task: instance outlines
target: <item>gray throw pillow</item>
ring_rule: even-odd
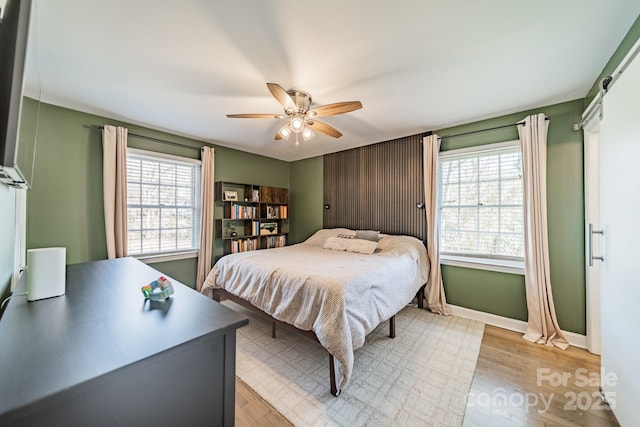
[[[361,239],[368,240],[376,242],[379,241],[379,231],[367,230],[356,230],[356,235],[354,236],[358,239]]]

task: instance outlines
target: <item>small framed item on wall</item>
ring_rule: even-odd
[[[224,191],[224,200],[237,201],[238,199],[238,195],[237,191]]]
[[[276,222],[262,222],[264,223],[260,223],[260,235],[271,235],[278,234],[278,223]]]

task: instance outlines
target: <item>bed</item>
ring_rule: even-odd
[[[429,262],[424,243],[411,236],[381,235],[372,255],[343,249],[350,244],[367,243],[355,238],[356,231],[343,228],[321,229],[302,243],[280,248],[231,254],[221,258],[214,266],[203,285],[202,292],[217,300],[230,299],[266,314],[280,323],[292,326],[315,339],[328,351],[330,358],[330,377],[331,393],[337,396],[347,385],[352,373],[355,350],[364,345],[366,336],[382,322],[390,320],[391,336],[395,333],[395,314],[410,302],[427,281],[429,270]]]

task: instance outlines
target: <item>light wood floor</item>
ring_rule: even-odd
[[[464,426],[618,426],[616,419],[599,398],[600,357],[573,346],[565,350],[531,343],[522,338],[522,334],[486,325],[465,414]],[[507,404],[499,399],[503,396],[507,398]],[[486,396],[491,397],[492,405],[487,402]]]
[[[599,357],[581,349],[570,347],[564,351],[527,342],[522,338],[522,334],[487,325],[484,334],[465,414],[464,426],[490,426],[618,426],[612,414],[599,400]],[[237,427],[270,426],[292,426],[289,422],[238,378],[236,384],[236,423]]]

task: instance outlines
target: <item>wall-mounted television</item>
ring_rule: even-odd
[[[30,120],[21,126],[21,117],[23,113],[23,93],[31,8],[32,0],[6,0],[5,6],[0,12],[1,16],[0,27],[0,181],[11,186],[25,188],[29,186],[32,173],[35,147],[35,140],[28,141],[26,137],[34,132],[32,128],[37,125],[35,121]]]

